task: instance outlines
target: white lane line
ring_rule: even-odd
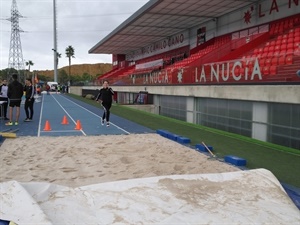
[[[66,132],[78,132],[81,130],[52,130],[54,131],[51,130],[49,131],[41,131],[41,133],[52,133],[50,132],[54,133],[57,132],[61,133]]]
[[[64,96],[61,95],[59,96],[63,97],[67,100],[78,106],[83,109],[90,113],[99,118],[100,118],[102,117],[94,113],[80,105],[73,101],[69,99]],[[131,133],[122,128],[118,126],[113,123],[110,122],[110,124],[114,126],[119,129],[128,134],[129,134]]]
[[[57,100],[54,96],[55,95],[51,95],[53,98],[57,103],[63,110],[71,119],[74,123],[76,126],[76,122],[75,121],[71,116],[65,109]],[[87,136],[85,132],[81,129],[80,131],[81,131],[84,136]]]
[[[44,93],[42,96],[41,106],[40,115],[38,128],[38,132],[37,136],[40,137],[41,127],[41,123],[43,111],[44,101]]]

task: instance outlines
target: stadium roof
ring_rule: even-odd
[[[126,54],[146,46],[152,43],[159,41],[164,38],[175,34],[204,23],[208,21],[234,11],[259,1],[257,0],[151,0],[141,8],[108,35],[89,50],[89,53],[104,54]]]

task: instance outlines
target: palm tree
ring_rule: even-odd
[[[30,74],[30,66],[33,66],[34,64],[31,60],[27,60],[29,61],[25,62],[26,66],[28,66],[28,70]]]
[[[71,72],[71,58],[75,58],[74,53],[75,55],[75,50],[71,45],[67,47],[65,52],[66,56],[69,60],[69,78],[70,80]]]
[[[56,61],[57,66],[59,62],[59,58],[61,58],[61,53],[56,52],[57,55],[56,60]]]

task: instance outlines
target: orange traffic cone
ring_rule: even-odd
[[[67,119],[66,114],[63,118],[63,119],[61,123],[61,124],[65,125],[69,124],[68,120]]]
[[[75,128],[75,130],[81,130],[82,128],[80,120],[77,120]]]
[[[49,122],[50,121],[46,120],[44,128],[44,131],[51,131],[51,127]]]

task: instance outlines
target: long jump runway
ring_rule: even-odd
[[[100,120],[103,112],[103,108],[98,108],[75,99],[67,95],[53,93],[49,95],[44,94],[37,98],[34,104],[34,112],[33,121],[29,122],[23,122],[26,116],[25,115],[24,105],[21,105],[21,113],[18,126],[5,126],[5,121],[2,120],[0,124],[0,131],[8,130],[9,129],[14,130],[18,129],[17,134],[19,136],[80,136],[119,134],[142,133],[151,133],[154,131],[152,130],[112,114],[110,118],[110,127],[102,126]],[[75,127],[79,120],[82,129],[76,131]],[[62,124],[64,116],[67,118],[68,124]],[[51,130],[47,129],[45,131],[46,125],[46,120],[50,126]]]

